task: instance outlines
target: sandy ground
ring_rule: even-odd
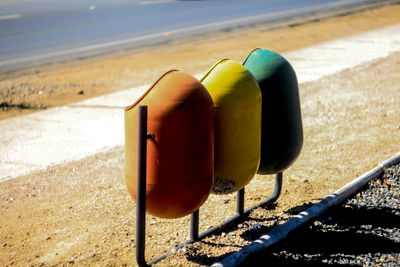
[[[334,191],[399,151],[400,126],[400,53],[300,86],[305,141],[302,152],[295,164],[284,173],[284,186],[282,195],[274,207],[256,209],[245,222],[231,232],[211,237],[187,247],[160,262],[158,266],[195,266],[199,264],[209,264],[248,244],[270,228]],[[78,161],[51,167],[42,171],[0,184],[0,262],[4,265],[44,266],[51,265],[93,265],[108,266],[135,265],[135,206],[126,189],[124,178],[124,152],[122,146]],[[3,102],[22,103],[34,107],[41,105],[49,107],[153,81],[167,69],[177,68],[193,74],[207,70],[217,59],[227,57],[241,62],[250,50],[256,46],[282,52],[336,38],[400,22],[400,5],[275,30],[268,30],[262,26],[194,39],[161,46],[60,65],[50,66],[2,76],[0,84]],[[164,220],[147,216],[147,246],[146,256],[149,261],[189,238],[189,217],[176,220]],[[201,231],[224,220],[235,213],[235,194],[225,196],[211,196],[200,211]],[[256,176],[246,189],[246,207],[256,204],[271,193],[273,185],[273,176]],[[1,112],[3,118],[23,114],[28,110],[11,109]]]
[[[262,25],[177,41],[164,45],[122,52],[106,56],[62,64],[51,65],[46,67],[29,69],[25,71],[0,75],[0,119],[6,118],[85,99],[98,95],[145,84],[149,84],[158,79],[161,74],[171,69],[178,69],[192,74],[204,72],[217,61],[223,58],[228,58],[242,62],[249,52],[257,47],[266,48],[281,53],[333,39],[350,35],[367,30],[378,28],[398,22],[400,9],[398,5],[347,16],[320,21],[316,16],[314,23],[301,24],[298,20],[292,22],[290,27],[279,28],[280,25]],[[270,30],[276,26],[280,29]]]

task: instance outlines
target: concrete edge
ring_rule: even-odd
[[[278,226],[249,245],[225,258],[221,262],[217,262],[211,265],[213,267],[218,267],[237,266],[243,262],[247,256],[253,255],[262,251],[285,238],[290,232],[294,230],[320,215],[329,208],[342,202],[360,190],[370,181],[376,178],[383,173],[384,169],[396,164],[400,162],[400,152],[399,152],[387,160],[381,163],[376,167],[360,176],[325,198],[318,203],[297,215],[293,218]]]

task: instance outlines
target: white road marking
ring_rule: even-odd
[[[22,14],[7,14],[5,15],[0,15],[0,20],[6,20],[17,19],[22,17]]]
[[[159,4],[169,3],[174,2],[178,2],[175,0],[155,0],[151,1],[141,1],[136,4],[139,5],[144,5]]]

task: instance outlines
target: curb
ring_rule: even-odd
[[[400,162],[400,152],[389,159],[381,163],[376,167],[360,176],[325,198],[318,203],[297,215],[293,218],[282,224],[276,227],[267,234],[262,236],[257,240],[237,252],[232,254],[221,261],[213,264],[210,266],[217,267],[237,266],[243,262],[246,257],[259,253],[276,243],[284,239],[289,233],[325,212],[329,208],[342,202],[362,189],[367,183],[376,178],[383,173],[384,169],[396,164]]]
[[[104,150],[124,144],[124,123],[123,108],[131,104],[133,100],[139,98],[148,87],[140,86],[64,106],[50,109],[44,111],[0,121],[0,155],[0,182],[8,180],[56,165],[82,158]],[[315,81],[321,78],[380,58],[384,58],[395,52],[400,51],[400,23],[382,28],[346,37],[333,40],[313,46],[291,51],[283,54],[295,70],[299,84]]]

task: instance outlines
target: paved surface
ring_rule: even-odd
[[[72,104],[28,115],[0,121],[0,177],[0,181],[12,179],[22,175],[54,165],[82,158],[108,148],[123,145],[124,141],[124,116],[123,107],[133,103],[149,86],[145,85],[138,88],[134,88]],[[400,50],[400,24],[338,40],[333,41],[300,50],[290,52],[284,55],[292,64],[297,74],[299,83],[309,82],[334,73],[378,58],[385,57],[392,53]],[[196,73],[196,78],[202,75]]]
[[[267,1],[261,0],[178,1],[174,0],[117,0],[113,1],[99,0],[19,0],[17,1],[0,1],[0,72],[5,72],[27,67],[96,55],[128,48],[132,48],[170,41],[177,38],[222,30],[255,23],[280,21],[296,18],[327,11],[334,12],[339,10],[363,6],[378,2],[382,4],[393,0],[272,0]]]

